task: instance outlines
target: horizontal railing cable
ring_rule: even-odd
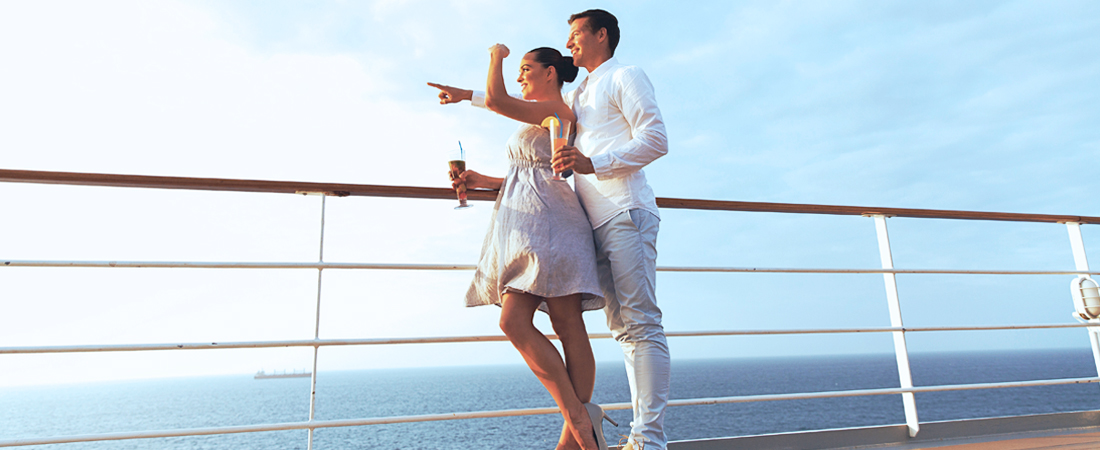
[[[804,274],[948,274],[973,275],[1100,275],[1100,271],[1093,272],[1085,271],[1059,270],[1007,270],[985,269],[894,269],[872,268],[867,269],[853,268],[765,268],[743,267],[713,267],[697,266],[693,267],[671,266],[658,266],[657,271],[674,272],[713,273],[781,273]]]
[[[53,437],[0,440],[0,447],[10,447],[100,441],[212,435],[359,426],[439,421],[554,414],[560,413],[557,407],[487,411],[397,416],[377,418],[345,419],[217,427],[59,436]],[[1048,386],[1099,383],[1100,377],[1080,378],[927,386],[907,388],[884,388],[784,394],[767,394],[670,400],[667,405],[675,407],[773,401],[803,400],[917,393]],[[630,403],[602,404],[604,410],[628,410],[633,407]]]
[[[337,196],[356,196],[454,200],[454,191],[449,188],[276,181],[156,176],[36,171],[0,169],[0,182],[143,188],[199,190],[290,194],[315,193]],[[657,198],[657,204],[660,208],[837,215],[883,215],[899,217],[1058,223],[1073,222],[1084,224],[1100,224],[1100,217],[972,211],[853,206],[755,202],[668,198]],[[467,196],[472,200],[492,201],[496,199],[498,191],[470,190]]]
[[[504,335],[484,335],[479,336],[425,337],[393,338],[325,339],[182,343],[91,345],[27,346],[0,347],[0,354],[87,353],[104,352],[231,349],[348,346],[431,344],[482,342],[504,342],[509,340]],[[865,333],[974,331],[1061,329],[1100,327],[1100,323],[1062,324],[916,327],[876,327],[821,329],[730,330],[666,332],[666,337],[750,336],[763,335],[838,334]],[[608,339],[612,337],[610,333],[590,333],[589,339]],[[548,338],[556,340],[557,335],[547,334]]]
[[[800,393],[739,396],[674,400],[669,401],[669,406],[691,406],[768,401],[817,399],[900,394],[905,393],[923,393],[1023,387],[1030,387],[1079,384],[1100,383],[1100,377],[1086,377],[1082,378],[1056,379],[1024,381],[964,384],[929,386],[921,386],[909,388],[890,388]],[[608,409],[630,409],[631,405],[627,403],[611,405]]]
[[[0,267],[79,268],[181,268],[204,269],[357,269],[380,270],[429,270],[433,271],[452,270],[475,270],[477,266],[466,264],[396,264],[341,262],[228,262],[164,261],[114,261],[62,260],[0,260]],[[656,270],[666,272],[707,273],[781,273],[804,274],[947,274],[974,275],[1100,275],[1100,271],[1042,270],[950,269],[893,269],[871,268],[784,268],[738,267],[674,266],[658,266]]]
[[[382,270],[474,270],[477,266],[461,264],[393,264],[371,263],[309,262],[227,262],[149,261],[68,261],[26,260],[0,260],[0,267],[85,268],[182,268],[205,269],[359,269]]]

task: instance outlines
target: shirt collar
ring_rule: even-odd
[[[592,72],[591,72],[587,78],[594,79],[599,79],[602,75],[608,71],[613,67],[619,64],[615,57],[611,57],[611,58],[605,61]]]

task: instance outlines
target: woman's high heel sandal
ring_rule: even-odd
[[[619,425],[609,417],[598,404],[592,403],[583,403],[586,409],[593,426],[593,430],[599,449],[604,450],[608,449],[602,430],[602,420],[606,419],[610,423],[617,427]]]
[[[624,435],[620,435],[620,439],[618,444],[621,450],[644,450],[644,442],[639,442],[637,447],[634,446],[634,442],[630,440],[630,436]]]

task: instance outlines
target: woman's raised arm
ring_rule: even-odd
[[[487,108],[507,117],[523,122],[536,125],[540,125],[545,118],[557,114],[563,121],[574,122],[575,118],[570,108],[562,100],[538,101],[527,101],[509,96],[506,90],[503,75],[503,59],[507,57],[510,52],[508,48],[501,44],[497,44],[490,48],[491,57],[488,75],[485,103]]]

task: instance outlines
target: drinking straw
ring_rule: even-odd
[[[465,160],[464,153],[464,151],[461,145],[461,141],[459,139],[458,144],[460,148],[460,159]]]
[[[560,118],[556,112],[554,114],[558,121],[559,125],[558,129],[559,133],[559,138],[562,138],[563,128]]]

